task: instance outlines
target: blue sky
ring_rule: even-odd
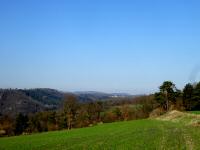
[[[200,79],[198,72],[200,61],[200,2],[192,0],[132,0],[101,0],[97,1],[79,0],[19,0],[0,0],[0,7],[0,88],[30,88],[43,87],[54,88],[65,91],[86,91],[91,90],[107,92],[125,92],[136,94],[150,93],[157,90],[159,85],[165,80],[171,80],[176,84],[178,88],[182,88],[187,82],[192,82]]]

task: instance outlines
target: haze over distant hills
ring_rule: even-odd
[[[124,93],[106,93],[93,91],[77,92],[64,92],[53,89],[45,88],[38,88],[34,89],[0,89],[0,115],[3,115],[7,114],[13,116],[14,116],[19,113],[25,114],[34,113],[51,109],[56,109],[59,107],[63,100],[65,94],[74,94],[80,102],[86,102],[95,101],[99,100],[104,101],[112,99],[116,100],[121,97],[134,97],[134,95],[132,95]]]

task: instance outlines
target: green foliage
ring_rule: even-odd
[[[183,90],[183,103],[187,111],[188,110],[200,110],[200,82],[195,85],[190,84],[190,83],[186,85],[184,89]]]
[[[120,119],[121,121],[122,116],[122,113],[119,107],[115,107],[113,110],[113,112],[119,121]]]
[[[188,113],[196,114],[200,114],[200,111],[188,111]]]
[[[176,102],[176,98],[181,95],[179,94],[181,93],[180,90],[177,90],[174,83],[170,81],[166,81],[160,86],[159,90],[160,89],[159,93],[155,93],[155,99],[160,105],[162,107],[167,110],[169,110],[170,103],[174,103]]]
[[[192,108],[192,102],[194,89],[192,84],[189,83],[188,85],[187,83],[183,90],[183,103],[186,109],[187,110],[191,110]]]
[[[170,81],[165,81],[160,87],[160,91],[156,93],[155,94],[155,100],[159,103],[160,107],[162,107],[167,110],[169,110],[170,105],[174,105],[176,109],[184,110],[183,109],[190,111],[193,110],[200,110],[200,82],[195,85],[189,84],[191,83],[186,84],[182,92],[176,88],[175,84],[174,84]]]
[[[198,83],[197,83],[194,89],[193,96],[192,100],[193,99],[194,106],[195,104],[194,109],[199,110],[200,108],[200,82]]]
[[[175,84],[170,81],[164,81],[162,85],[160,87],[160,91],[163,93],[167,92],[165,93],[170,93],[174,91],[175,87]]]
[[[159,92],[157,92],[156,94],[155,92],[155,97],[156,101],[160,104],[160,106],[164,107],[166,103],[165,99],[165,95],[163,93]]]

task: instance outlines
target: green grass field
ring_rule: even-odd
[[[189,113],[196,114],[200,114],[200,111],[189,111]]]
[[[26,136],[13,137],[5,138],[0,138],[0,150],[69,150],[83,150],[81,149],[90,150],[116,150],[146,150],[144,149],[153,150],[186,150],[184,149],[192,150],[192,149],[196,150],[200,149],[200,128],[186,125],[178,122],[166,121],[151,119],[144,120],[132,121],[104,124],[88,128],[76,129],[69,131],[65,131],[51,132]]]

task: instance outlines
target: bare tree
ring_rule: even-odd
[[[67,126],[69,131],[72,128],[76,118],[77,112],[79,106],[78,101],[76,97],[77,96],[75,96],[71,94],[66,94],[64,97],[64,113],[66,114],[67,122]]]

